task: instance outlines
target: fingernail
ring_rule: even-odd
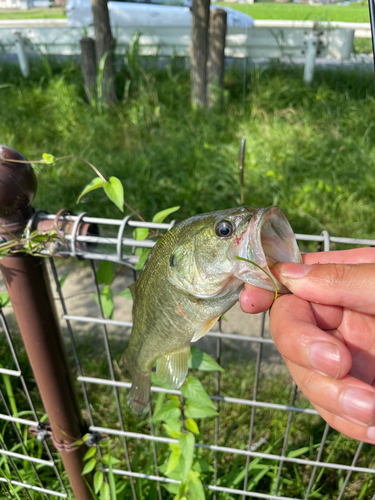
[[[338,347],[334,344],[329,342],[318,342],[311,344],[309,356],[311,366],[316,370],[321,373],[331,378],[336,378],[339,372],[340,368],[340,358],[339,351]]]
[[[342,406],[347,415],[354,418],[359,421],[369,425],[374,422],[375,412],[375,394],[366,390],[350,388],[348,389],[342,394],[341,401]]]
[[[313,266],[307,265],[308,264],[303,264],[288,262],[284,262],[286,263],[277,264],[274,269],[276,269],[280,277],[296,279],[301,278],[307,275]]]

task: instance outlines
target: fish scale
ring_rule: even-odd
[[[240,257],[249,259],[272,275],[267,263],[281,260],[302,261],[294,234],[285,216],[278,207],[261,208],[241,207],[197,215],[175,225],[155,246],[137,282],[129,287],[133,297],[133,327],[128,347],[124,356],[124,363],[132,377],[132,386],[128,395],[128,402],[134,411],[141,413],[147,409],[151,383],[151,371],[156,360],[160,358],[157,370],[158,378],[173,388],[181,387],[187,374],[191,342],[199,339],[209,331],[218,319],[238,301],[240,292],[246,282],[262,288],[272,289],[273,285],[269,277],[255,266],[235,258]],[[274,279],[279,291],[287,291]],[[263,245],[267,250],[267,256],[263,250]]]

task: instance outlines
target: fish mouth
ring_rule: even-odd
[[[276,263],[286,261],[302,263],[302,258],[297,243],[295,235],[287,219],[281,210],[276,206],[272,206],[267,208],[259,210],[250,220],[244,235],[242,247],[238,255],[249,260],[258,265],[261,269],[247,262],[239,261],[238,270],[235,274],[240,279],[255,286],[274,291],[276,286],[279,293],[289,293],[289,290],[274,277],[272,270]],[[272,279],[266,273],[272,277]]]

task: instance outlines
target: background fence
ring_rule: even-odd
[[[203,471],[203,482],[214,498],[302,499],[315,498],[375,498],[372,480],[374,472],[372,447],[342,437],[325,424],[294,385],[274,347],[268,331],[268,317],[266,313],[251,319],[234,308],[227,316],[228,322],[223,322],[196,345],[212,354],[226,371],[208,374],[203,381],[218,409],[220,415],[205,420],[196,444],[203,464],[208,464],[208,470]],[[126,405],[126,395],[130,385],[119,367],[131,328],[131,302],[117,295],[115,301],[115,319],[108,319],[94,297],[103,292],[98,269],[100,261],[112,261],[118,276],[113,286],[113,293],[121,291],[137,277],[135,251],[137,247],[148,247],[154,245],[150,240],[136,241],[131,236],[137,226],[165,232],[172,225],[137,222],[127,218],[119,220],[67,215],[58,216],[39,213],[33,216],[33,225],[70,221],[70,233],[64,246],[43,251],[76,258],[63,263],[61,258],[49,259],[49,275],[64,334],[64,338],[84,418],[88,423],[89,441],[91,445],[104,435],[111,438],[111,466],[102,455],[103,470],[124,477],[118,498],[165,498],[169,495],[163,487],[176,481],[162,475],[166,444],[176,441],[165,436],[162,427],[132,413]],[[70,494],[65,472],[50,440],[51,435],[37,389],[20,340],[12,312],[6,307],[0,313],[3,335],[1,345],[1,391],[0,479],[4,499],[17,494],[22,498],[68,498]],[[331,245],[375,245],[375,241],[336,238],[324,232],[320,235],[296,235],[301,244],[315,242],[318,250],[329,250]],[[166,394],[181,395],[181,391],[169,390],[154,386],[152,390],[152,402],[149,417]],[[335,496],[326,497],[322,490],[328,481],[337,483]],[[313,429],[312,437],[303,439],[306,429]],[[84,224],[92,229],[84,234],[80,230]],[[266,477],[270,485],[266,492]],[[304,488],[297,483],[303,480]]]

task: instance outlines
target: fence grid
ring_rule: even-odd
[[[97,314],[70,314],[59,276],[60,268],[52,254],[88,260],[91,271],[91,282],[96,296],[100,295],[95,261],[107,261],[123,265],[132,270],[133,279],[137,279],[135,249],[151,247],[155,244],[151,240],[137,241],[126,234],[138,227],[167,231],[174,225],[133,221],[129,216],[122,220],[98,218],[83,215],[63,215],[59,221],[73,223],[73,231],[59,248],[46,249],[44,253],[49,258],[53,287],[57,294],[57,300],[62,311],[61,319],[67,339],[68,348],[71,354],[76,383],[80,390],[81,402],[91,433],[105,434],[120,440],[125,468],[112,468],[114,474],[128,478],[131,498],[137,500],[141,494],[135,483],[138,479],[156,484],[157,500],[163,499],[161,485],[176,483],[173,479],[160,475],[158,457],[159,447],[178,441],[161,435],[152,422],[152,404],[148,417],[148,430],[129,429],[124,417],[123,396],[131,386],[130,382],[120,380],[111,346],[109,328],[119,327],[125,330],[131,328],[133,322],[109,319],[105,317],[100,300],[97,305]],[[312,408],[306,408],[298,404],[299,391],[295,383],[292,387],[289,404],[281,404],[260,400],[259,386],[262,375],[261,365],[264,360],[264,348],[274,345],[272,339],[267,336],[267,314],[262,312],[258,336],[224,332],[220,321],[217,330],[206,335],[213,343],[218,364],[223,360],[223,341],[245,342],[254,347],[256,354],[253,386],[248,399],[222,393],[222,377],[219,371],[215,375],[215,391],[209,396],[216,404],[219,414],[214,420],[214,427],[210,442],[197,442],[194,446],[203,451],[212,452],[213,483],[203,485],[206,489],[213,492],[213,498],[221,499],[221,494],[235,495],[242,499],[249,498],[300,500],[314,499],[315,481],[323,469],[337,470],[342,476],[337,500],[343,500],[353,473],[374,474],[375,470],[367,460],[362,461],[363,443],[359,443],[350,463],[335,463],[330,461],[326,449],[330,428],[326,423],[320,442],[316,448],[315,459],[289,456],[288,449],[293,419],[302,414],[315,418],[319,414]],[[39,492],[42,498],[60,497],[67,498],[69,494],[65,486],[66,479],[61,477],[59,463],[47,444],[46,439],[42,439],[43,456],[34,456],[25,442],[25,428],[30,427],[42,429],[41,421],[37,414],[28,386],[28,381],[22,370],[8,325],[8,316],[0,309],[0,321],[15,369],[0,367],[3,380],[19,379],[32,419],[14,413],[7,394],[0,390],[0,403],[4,409],[0,416],[0,420],[12,426],[12,439],[19,444],[8,449],[6,439],[0,439],[0,482],[5,494],[9,496],[10,486],[22,489],[26,498],[31,498],[30,492]],[[221,419],[220,412],[221,405],[231,405],[242,408],[251,407],[243,449],[223,445],[220,436]],[[288,416],[280,453],[261,451],[267,440],[254,441],[258,409],[280,412]],[[108,377],[86,372],[87,363],[80,351],[80,325],[101,328],[101,340],[108,371]],[[248,490],[250,463],[255,459],[271,462],[276,474],[273,493],[264,493]],[[279,493],[285,464],[303,466],[309,477],[304,498],[284,496]],[[219,456],[244,456],[243,488],[221,486],[219,470]],[[104,425],[91,399],[93,387],[107,387],[112,393],[106,392],[106,397],[114,400],[117,420],[114,425]],[[329,251],[332,244],[375,246],[375,240],[332,237],[326,230],[319,235],[296,235],[299,241],[318,243],[318,250]],[[142,442],[149,442],[151,447],[150,458],[153,462],[152,473],[145,473],[133,468],[134,457]],[[41,466],[51,468],[59,488],[53,489],[41,479],[39,472]],[[105,236],[82,235],[78,233],[80,223],[95,224]],[[28,477],[22,477],[23,472],[16,466],[20,459],[30,462],[31,472]],[[168,394],[182,396],[180,391],[151,386],[152,394]],[[32,222],[56,220],[56,215],[39,213]],[[3,471],[12,469],[9,478]],[[109,468],[104,466],[103,471],[108,474]],[[82,293],[87,293],[87,285]]]

